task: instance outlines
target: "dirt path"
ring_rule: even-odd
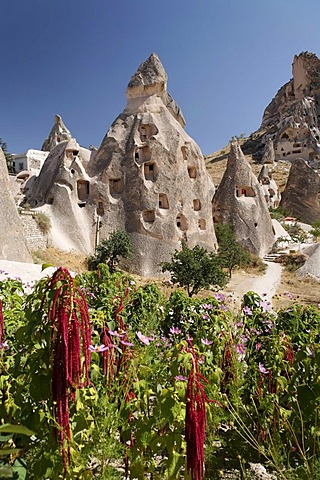
[[[224,290],[227,293],[232,293],[237,303],[239,304],[244,294],[249,291],[253,291],[260,295],[266,294],[265,298],[272,303],[272,297],[276,292],[281,282],[281,277],[283,268],[280,264],[272,262],[265,262],[267,266],[266,272],[262,275],[259,276],[255,275],[250,275],[239,272],[234,273],[230,281]]]

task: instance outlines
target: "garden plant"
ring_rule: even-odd
[[[49,278],[41,279],[28,294],[20,280],[9,279],[0,283],[0,478],[23,479],[111,479],[196,480],[220,478],[229,467],[223,460],[227,457],[245,479],[249,460],[262,463],[280,479],[320,479],[319,448],[320,353],[319,346],[320,311],[317,306],[301,306],[293,300],[291,307],[275,313],[264,297],[249,291],[244,297],[241,310],[236,313],[232,299],[217,292],[206,298],[191,297],[177,288],[167,299],[154,283],[138,288],[131,276],[120,272],[111,273],[103,263],[97,270],[73,277],[62,267]]]

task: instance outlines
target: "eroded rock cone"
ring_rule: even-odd
[[[185,123],[180,109],[166,91],[167,75],[157,55],[153,53],[138,69],[129,82],[127,90],[127,105],[124,111],[115,121],[107,133],[90,166],[90,176],[97,179],[92,190],[92,196],[103,206],[101,238],[107,237],[111,231],[121,229],[128,233],[134,247],[134,256],[130,263],[131,271],[145,275],[154,275],[160,271],[159,263],[170,259],[172,253],[184,241],[191,247],[198,244],[210,250],[217,248],[212,219],[211,205],[214,189],[212,181],[205,167],[203,156],[198,146],[183,129]]]
[[[283,208],[302,221],[302,222],[312,224],[312,223],[320,220],[320,204],[319,200],[320,186],[320,179],[319,174],[312,169],[303,159],[298,159],[292,163],[287,183],[285,189],[282,193],[282,196],[280,204]]]
[[[49,151],[51,152],[56,145],[63,141],[70,140],[72,137],[70,132],[64,124],[64,123],[60,115],[54,115],[54,125],[51,130],[48,137],[44,142],[41,149],[43,151]]]
[[[261,257],[263,257],[270,249],[274,241],[274,236],[271,219],[262,189],[249,164],[245,158],[237,141],[232,140],[226,171],[213,199],[213,215],[215,223],[224,223],[233,225],[236,235],[237,241],[245,248]]]

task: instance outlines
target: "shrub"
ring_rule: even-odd
[[[35,220],[39,228],[43,234],[48,234],[51,228],[51,221],[49,217],[49,216],[44,213],[36,213],[38,214],[32,216]]]

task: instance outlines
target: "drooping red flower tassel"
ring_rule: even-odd
[[[71,435],[69,413],[70,401],[74,401],[76,390],[89,384],[89,379],[91,332],[90,320],[86,301],[80,289],[76,288],[69,272],[63,268],[59,268],[52,277],[47,288],[47,292],[55,291],[53,298],[48,307],[48,319],[52,326],[51,340],[52,352],[52,391],[53,415],[57,423],[56,434],[61,448],[65,473],[67,470],[67,463],[70,463],[70,443]],[[46,297],[44,295],[43,304]],[[82,357],[84,360],[82,365]]]
[[[191,474],[192,480],[202,480],[204,475],[204,446],[205,438],[206,416],[206,402],[211,402],[207,397],[204,390],[205,386],[208,382],[199,372],[198,365],[198,359],[192,343],[190,348],[185,349],[192,355],[192,367],[189,375],[186,393],[186,406],[185,429],[187,464],[187,469]]]

